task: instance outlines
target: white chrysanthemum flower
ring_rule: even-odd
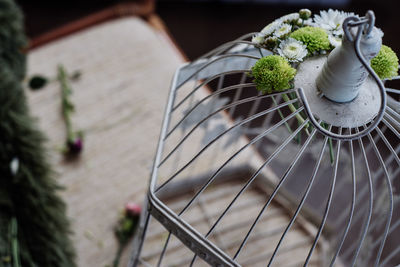
[[[306,57],[308,53],[307,48],[302,42],[292,38],[288,38],[280,43],[279,47],[277,50],[279,54],[279,55],[284,57],[290,62],[298,62],[302,61],[304,57]]]
[[[342,25],[344,20],[348,17],[350,16],[354,16],[354,13],[348,13],[341,11],[329,9],[328,11],[322,11],[321,10],[320,15],[315,15],[314,18],[315,26],[322,28],[331,33],[335,35],[342,35],[343,33]]]
[[[263,33],[259,33],[253,36],[251,41],[253,42],[251,43],[259,44],[259,45],[263,43],[265,39],[265,35]]]
[[[278,29],[282,24],[283,23],[279,20],[275,20],[275,21],[269,24],[262,29],[261,32],[263,34],[266,36],[268,36],[274,33],[276,29]]]
[[[286,22],[295,21],[299,19],[299,13],[293,13],[283,16],[281,18],[277,19],[282,22]]]
[[[284,23],[284,24],[280,25],[282,26],[274,32],[274,36],[278,37],[278,38],[283,36],[289,33],[290,31],[291,33],[292,26],[289,24]]]
[[[331,34],[329,34],[328,38],[331,45],[335,47],[340,46],[342,42],[342,38],[335,36]]]
[[[300,18],[297,21],[297,25],[300,26],[315,26],[315,25],[312,19],[311,18],[306,20],[304,20]]]

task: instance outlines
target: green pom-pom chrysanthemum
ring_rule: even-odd
[[[290,83],[294,78],[296,71],[294,68],[292,68],[286,59],[280,56],[276,55],[271,55],[262,58],[255,63],[251,70],[251,74],[254,79],[255,84],[257,89],[263,93],[270,93],[274,92],[283,91],[291,87]]]
[[[377,56],[372,59],[371,62],[371,66],[373,69],[381,79],[391,78],[397,75],[398,75],[398,71],[399,61],[397,56],[393,50],[389,47],[383,44]]]
[[[329,40],[328,35],[324,29],[318,27],[314,27],[308,26],[299,29],[290,34],[290,37],[302,42],[306,45],[308,50],[310,54],[323,50],[329,50],[330,48],[330,44]]]

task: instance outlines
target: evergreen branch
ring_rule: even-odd
[[[0,78],[0,176],[4,179],[0,179],[0,258],[0,266],[15,267],[75,267],[75,254],[69,234],[71,233],[69,221],[66,216],[66,205],[57,194],[61,187],[54,179],[54,173],[49,163],[44,145],[45,137],[38,129],[34,118],[30,115],[25,94],[22,86],[22,82],[25,76],[26,60],[25,48],[27,44],[23,29],[23,15],[13,0],[0,0],[0,16],[2,20],[0,27]],[[18,161],[17,168],[10,165],[15,157]]]

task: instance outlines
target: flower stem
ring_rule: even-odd
[[[299,114],[298,113],[295,115],[300,125],[305,121],[303,117]],[[291,112],[293,113],[297,111],[296,107],[293,104],[289,104],[288,106]],[[282,96],[283,100],[286,102],[290,101],[291,100],[287,94],[285,93],[283,93]],[[310,135],[310,134],[307,128],[305,128],[305,131],[308,136]]]
[[[334,162],[334,154],[333,147],[333,143],[331,138],[328,139],[330,154],[330,161],[332,165]]]
[[[62,94],[62,114],[64,118],[66,126],[67,134],[67,140],[72,141],[74,138],[74,132],[73,132],[71,120],[70,115],[73,111],[74,107],[72,103],[69,98],[72,92],[72,90],[69,84],[68,80],[68,76],[65,69],[63,65],[58,65],[58,72],[57,79],[59,82],[61,86]]]
[[[293,132],[288,123],[286,122],[284,123],[290,134]],[[280,109],[278,109],[278,113],[281,119],[284,120],[285,118],[282,113]],[[279,105],[278,104],[275,99],[274,97],[271,97],[275,105]]]
[[[120,259],[122,255],[123,250],[125,246],[121,244],[119,244],[118,249],[116,253],[116,255],[113,262],[113,267],[118,267],[120,260]]]
[[[334,157],[335,159],[333,148],[333,143],[331,138],[329,138],[328,141],[329,148],[330,154],[330,161],[332,165],[334,162]],[[328,129],[328,124],[327,124],[323,122],[322,124],[321,122],[321,126],[325,128],[326,129]]]
[[[258,48],[259,54],[260,52],[261,57],[265,57],[264,56],[262,52],[261,48]]]

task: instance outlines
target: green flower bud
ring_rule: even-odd
[[[312,12],[308,9],[302,9],[299,11],[299,15],[301,19],[306,20],[310,18],[312,14]]]
[[[306,45],[308,50],[310,54],[313,54],[314,52],[318,52],[322,50],[330,50],[330,44],[329,40],[328,35],[324,29],[318,27],[314,27],[308,26],[299,29],[291,33],[289,37],[291,37],[302,42]]]
[[[394,76],[398,75],[398,71],[399,61],[397,56],[393,50],[389,47],[383,44],[377,56],[372,59],[371,62],[371,66],[373,69],[381,79],[385,79],[394,77]]]
[[[270,49],[268,50],[272,50],[277,47],[278,43],[278,39],[275,37],[269,37],[264,40],[264,44],[265,48]]]
[[[286,59],[280,56],[276,55],[270,55],[265,57],[264,57],[257,61],[251,70],[251,75],[254,79],[254,83],[256,84],[256,88],[263,93],[269,93],[283,91],[291,88],[290,82],[295,78],[296,70],[292,68]]]

